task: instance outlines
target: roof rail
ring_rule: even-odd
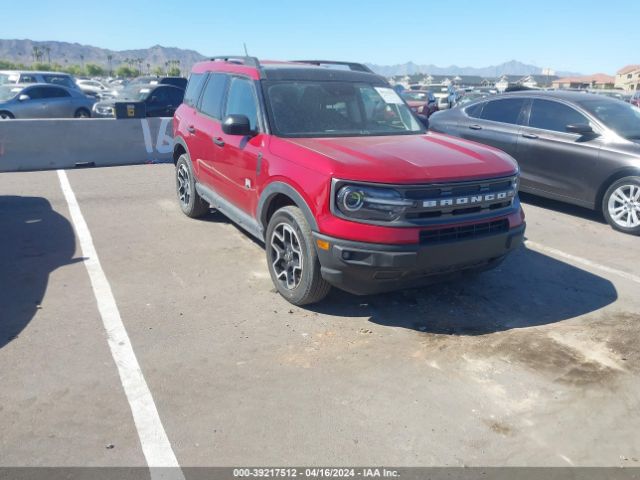
[[[259,68],[261,67],[260,63],[258,58],[244,55],[221,55],[217,56],[210,57],[210,61],[214,61],[219,60],[232,63],[242,64]]]
[[[301,63],[305,63],[319,66],[326,65],[336,65],[347,66],[350,70],[355,71],[370,73],[375,73],[370,68],[363,64],[354,62],[333,61],[327,60],[295,60],[292,62]]]

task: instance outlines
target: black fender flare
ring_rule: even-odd
[[[177,147],[180,146],[184,149],[187,154],[191,158],[188,147],[184,139],[180,136],[175,136],[174,138],[173,153],[174,159],[173,157],[174,164],[177,163],[177,158],[175,158],[175,152]]]
[[[315,218],[310,208],[300,193],[294,188],[288,184],[280,181],[276,181],[269,184],[263,191],[259,200],[256,212],[256,217],[266,232],[267,224],[267,214],[271,201],[279,194],[283,194],[292,199],[295,204],[302,212],[313,231],[318,232],[318,226]]]

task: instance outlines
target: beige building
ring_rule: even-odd
[[[628,91],[630,90],[633,91],[640,90],[640,65],[630,65],[626,66],[618,71],[615,78],[615,88],[621,88]]]
[[[605,74],[599,73],[593,75],[577,77],[573,77],[561,78],[553,81],[552,84],[554,88],[561,88],[584,89],[588,88],[597,89],[610,89],[614,87],[615,77]]]

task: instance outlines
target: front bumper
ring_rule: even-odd
[[[329,250],[316,248],[321,266],[321,273],[324,279],[334,286],[354,294],[364,295],[427,285],[447,278],[461,272],[486,270],[497,266],[507,254],[521,245],[524,237],[525,223],[501,233],[444,243],[400,245],[377,244],[349,241],[314,233],[315,240],[321,240],[329,243]]]

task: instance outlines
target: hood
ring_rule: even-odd
[[[421,101],[411,100],[407,100],[406,103],[411,107],[419,107],[428,104],[428,102],[427,100]]]
[[[327,166],[336,178],[386,183],[398,183],[402,184],[459,181],[506,176],[517,172],[517,164],[508,154],[494,148],[461,139],[440,134],[429,133],[421,135],[382,136],[372,137],[349,137],[286,139],[282,140],[320,155],[331,163]],[[289,152],[296,154],[297,158],[308,157],[299,153]],[[319,167],[309,164],[310,169]]]

